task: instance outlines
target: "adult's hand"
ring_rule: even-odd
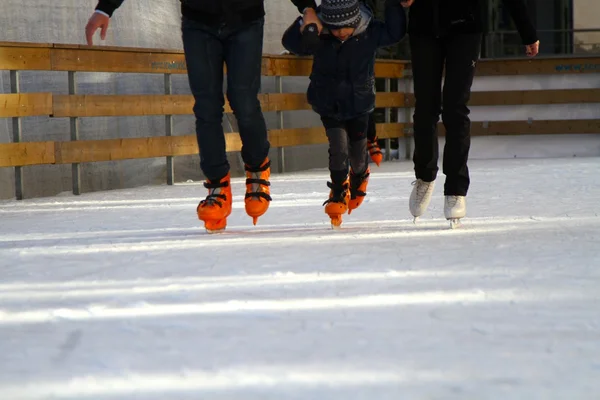
[[[532,44],[524,46],[526,47],[526,55],[530,57],[534,57],[538,54],[540,41],[538,39],[538,41]]]
[[[401,3],[403,7],[407,8],[411,6],[414,2],[414,0],[401,0]]]
[[[315,9],[311,8],[307,8],[304,12],[303,19],[304,23],[301,27],[301,32],[303,31],[305,27],[313,23],[317,26],[318,32],[320,34],[322,30],[322,24],[318,17],[316,12]]]
[[[93,45],[93,37],[96,31],[100,28],[101,30],[100,36],[101,40],[105,39],[110,19],[109,17],[103,14],[96,12],[94,12],[90,18],[85,28],[86,37],[88,45]]]

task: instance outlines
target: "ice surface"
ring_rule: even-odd
[[[4,399],[560,399],[595,399],[600,395],[600,158],[472,161],[467,215],[461,228],[452,231],[443,216],[442,173],[429,210],[415,226],[408,211],[413,164],[392,161],[373,168],[367,197],[362,206],[344,219],[343,229],[332,231],[322,205],[328,194],[326,170],[272,176],[272,209],[254,227],[243,209],[243,180],[234,180],[234,210],[225,234],[207,235],[195,215],[195,206],[206,190],[199,183],[151,187],[0,203],[0,397]]]

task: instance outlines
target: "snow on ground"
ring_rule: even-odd
[[[482,399],[598,399],[600,393],[600,158],[580,159],[472,161],[468,213],[461,229],[451,231],[443,217],[442,178],[438,183],[429,212],[416,226],[412,223],[407,204],[413,178],[410,162],[391,162],[373,170],[367,200],[345,220],[343,231],[332,231],[321,206],[328,193],[325,170],[276,176],[272,178],[273,204],[255,227],[243,211],[243,180],[233,182],[235,208],[226,233],[207,236],[195,215],[195,206],[206,190],[197,183],[0,203],[0,391],[2,399]]]

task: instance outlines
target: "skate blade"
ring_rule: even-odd
[[[226,221],[227,220],[223,219],[222,220],[210,221],[205,221],[205,228],[206,232],[210,234],[219,233],[225,231],[226,227]]]
[[[342,221],[341,215],[336,217],[331,217],[331,225],[332,229],[336,230],[341,229]]]
[[[450,228],[452,229],[456,229],[461,227],[462,225],[460,219],[461,218],[450,218],[448,220],[450,224]]]

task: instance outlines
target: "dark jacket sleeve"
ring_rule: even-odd
[[[511,17],[514,21],[523,43],[523,44],[528,45],[532,44],[538,41],[537,32],[531,21],[528,10],[525,4],[524,0],[503,0],[503,3],[508,10]]]
[[[292,3],[296,6],[301,14],[306,7],[316,9],[317,7],[315,0],[292,0]]]
[[[407,25],[406,18],[406,14],[399,0],[387,0],[385,4],[385,22],[374,20],[374,28],[376,29],[377,43],[378,48],[392,45],[402,40],[406,34]]]
[[[300,31],[300,22],[302,19],[302,17],[298,17],[294,22],[284,33],[282,39],[282,43],[283,47],[291,53],[300,56],[307,56],[312,54],[306,52],[303,47],[302,42],[302,35]]]
[[[125,0],[99,0],[98,5],[97,3],[96,10],[98,10],[104,12],[110,16],[112,16],[113,13],[117,8],[121,6],[124,1]]]

